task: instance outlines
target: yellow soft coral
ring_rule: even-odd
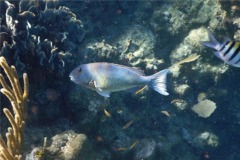
[[[11,85],[8,85],[3,75],[1,73],[0,76],[0,82],[3,88],[0,91],[8,98],[11,103],[13,111],[13,114],[8,108],[4,108],[3,110],[11,125],[12,126],[8,128],[8,130],[6,134],[6,143],[3,139],[0,134],[0,159],[3,160],[20,160],[22,159],[22,155],[23,133],[23,129],[25,124],[26,116],[26,104],[28,97],[28,90],[29,86],[27,74],[25,73],[23,74],[23,78],[24,88],[22,91],[15,67],[13,66],[10,67],[4,57],[0,57],[0,66],[3,68],[6,75],[10,84]]]

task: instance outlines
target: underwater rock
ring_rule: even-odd
[[[204,47],[200,42],[208,39],[207,32],[206,28],[202,27],[199,27],[201,28],[191,30],[188,35],[187,35],[179,46],[174,50],[172,52],[170,56],[172,63],[173,64],[174,64],[187,57],[188,57],[193,54],[202,51]]]
[[[203,100],[201,101],[197,104],[193,106],[192,110],[196,113],[198,114],[198,116],[205,118],[209,117],[215,110],[216,108],[216,104],[214,102],[207,99],[208,100]]]
[[[240,39],[240,18],[238,17],[233,19],[233,23],[238,29],[234,34],[234,39],[239,41]]]
[[[126,60],[133,66],[137,66],[141,65],[146,66],[147,69],[157,69],[157,66],[163,62],[162,60],[159,60],[155,57],[154,52],[154,48],[156,44],[156,39],[152,31],[142,26],[138,25],[137,25],[132,26],[124,29],[123,27],[124,32],[115,39],[118,39],[117,45],[121,50],[120,58]]]
[[[96,40],[93,40],[85,44],[81,52],[84,53],[86,58],[91,61],[95,61],[95,59],[114,62],[119,63],[119,60],[123,64],[127,64],[133,66],[143,66],[148,69],[152,69],[156,70],[163,62],[163,60],[157,58],[154,53],[154,48],[156,43],[156,39],[154,35],[150,30],[143,26],[139,25],[134,25],[132,26],[125,26],[118,30],[122,31],[118,32],[111,36],[112,38],[105,37],[107,38],[101,42],[96,42]]]
[[[37,147],[35,148],[30,152],[32,153],[27,154],[25,160],[43,160],[43,158],[41,157],[36,156],[38,155],[38,153],[42,152],[42,148],[41,147]]]
[[[165,4],[160,7],[156,6],[156,7],[151,18],[150,23],[156,32],[162,31],[163,32],[167,32],[171,34],[171,36],[175,36],[181,34],[190,29],[193,25],[198,25],[200,24],[205,25],[208,21],[212,28],[215,28],[222,25],[219,24],[223,23],[224,19],[226,16],[226,12],[221,8],[221,4],[214,1],[196,0],[187,0],[185,1],[169,1],[171,2]],[[217,21],[216,17],[218,17]]]
[[[182,84],[177,86],[174,88],[174,91],[180,95],[184,95],[190,87],[190,86],[186,84]]]
[[[176,102],[172,102],[175,107],[176,105],[177,109],[182,110],[186,109],[188,104],[185,100],[180,99],[178,100],[174,101]]]
[[[196,145],[194,146],[202,148],[205,147],[217,147],[219,144],[218,138],[215,134],[205,131],[207,132],[204,132],[200,134],[196,137],[193,140],[193,145]]]
[[[182,130],[182,138],[189,144],[197,149],[210,148],[215,148],[219,146],[219,138],[215,134],[208,131],[201,132],[197,132],[190,129],[184,128]]]
[[[153,27],[155,31],[167,30],[167,32],[169,32],[173,35],[178,34],[180,30],[180,28],[183,29],[183,27],[186,22],[186,15],[180,11],[175,9],[175,8],[170,5],[164,5],[160,8],[155,10],[152,15],[150,23]]]
[[[32,149],[31,153],[30,153],[26,155],[26,160],[47,160],[51,159],[66,160],[77,160],[81,159],[88,160],[94,160],[98,157],[100,160],[104,158],[103,157],[93,150],[93,149],[86,135],[82,134],[78,134],[71,130],[70,130],[63,132],[52,137],[50,146],[43,149],[42,147],[37,147]],[[41,151],[42,153],[41,157],[39,157],[40,153]]]
[[[197,98],[198,102],[205,100],[206,100],[207,95],[205,95],[207,94],[202,92],[200,93],[199,93]]]
[[[62,160],[80,160],[78,159],[92,160],[96,159],[97,154],[94,152],[92,148],[90,143],[87,138],[86,135],[82,134],[78,134],[71,130],[67,131],[66,131],[60,134],[58,134],[53,137],[52,138],[52,142],[51,146],[47,147],[46,150],[47,154],[49,154],[49,159],[53,159],[51,158]]]
[[[116,47],[109,44],[104,40],[100,41],[102,42],[98,42],[94,40],[90,42],[89,41],[86,45],[85,43],[84,49],[85,48],[82,52],[88,57],[85,58],[91,59],[93,56],[94,58],[97,57],[99,59],[103,58],[107,58],[108,59],[116,57],[117,53],[117,49]]]
[[[145,159],[146,158],[151,159],[151,156],[153,156],[155,148],[156,148],[156,142],[153,140],[148,139],[144,139],[140,141],[136,148],[135,153],[134,159],[137,160]]]
[[[79,86],[72,85],[70,91],[67,96],[66,99],[68,108],[72,108],[66,110],[65,115],[69,115],[69,118],[76,122],[79,127],[80,128],[86,130],[84,131],[89,131],[93,129],[98,126],[99,118],[98,113],[99,115],[99,111],[103,111],[103,107],[104,108],[109,105],[109,101],[108,101],[104,99],[96,93],[92,91]]]
[[[127,149],[131,144],[131,138],[122,131],[120,131],[114,136],[114,140],[113,145],[112,145],[115,150],[117,150],[119,148],[126,148],[127,151]],[[113,138],[111,137],[110,137],[108,138]]]

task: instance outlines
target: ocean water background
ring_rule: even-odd
[[[236,40],[240,39],[239,1],[196,0],[176,1],[171,0],[159,1],[53,1],[40,1],[23,0],[19,1],[0,1],[1,9],[0,21],[1,26],[0,55],[5,57],[10,65],[15,65],[20,77],[24,71],[29,75],[30,93],[28,104],[28,118],[24,133],[24,158],[29,159],[36,159],[32,150],[42,146],[44,137],[48,138],[46,151],[42,159],[126,160],[136,160],[140,159],[153,160],[192,160],[219,159],[238,160],[240,156],[239,150],[240,146],[239,130],[240,124],[239,87],[239,68],[229,66],[212,54],[213,50],[202,46],[200,41],[208,39],[206,27],[210,29],[220,42],[226,36]],[[147,89],[138,94],[123,92],[112,93],[110,98],[106,99],[92,91],[76,85],[69,80],[69,72],[78,65],[91,62],[110,62],[140,68],[148,75],[169,67],[172,72],[168,75],[167,86],[170,96],[163,96],[151,89]],[[208,118],[201,117],[191,109],[197,104],[208,99],[216,104],[216,109]],[[1,135],[5,135],[7,128],[9,124],[1,108]],[[177,66],[174,64],[194,54],[201,55],[197,60]],[[1,107],[12,108],[7,99],[1,95]],[[70,141],[80,133],[82,137],[74,143]],[[80,147],[77,142],[85,144]],[[127,128],[125,124],[130,124]],[[70,153],[67,157],[65,153]]]

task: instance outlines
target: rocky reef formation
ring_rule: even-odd
[[[43,1],[21,0],[20,2],[14,1],[0,1],[4,15],[0,16],[1,28],[0,39],[1,55],[5,57],[10,64],[15,64],[19,74],[26,70],[30,78],[29,117],[24,137],[29,137],[24,145],[27,156],[36,159],[35,152],[42,144],[44,137],[48,137],[44,155],[60,159],[86,159],[91,157],[81,153],[85,151],[91,155],[96,156],[100,159],[147,159],[151,160],[160,159],[204,159],[208,158],[219,159],[226,157],[233,159],[239,157],[237,140],[240,116],[238,102],[239,96],[238,69],[228,66],[212,54],[213,50],[206,48],[201,45],[200,41],[208,40],[207,26],[220,41],[225,36],[239,38],[239,3],[234,1],[229,2],[197,0],[175,1],[139,1],[135,2],[123,1],[113,1],[109,2],[99,1]],[[172,72],[168,78],[168,88],[170,96],[164,97],[153,91],[132,94],[123,92],[113,93],[110,99],[104,99],[96,93],[77,86],[69,81],[68,74],[75,66],[84,63],[103,61],[122,64],[128,66],[141,68],[148,75],[169,67]],[[199,55],[196,61],[180,65],[174,64],[194,54]],[[204,112],[200,118],[194,111],[194,105],[203,107]],[[206,106],[204,102],[208,102],[213,108],[211,112],[205,113]],[[66,153],[66,149],[73,151]]]
[[[31,153],[26,156],[26,160],[32,160],[36,159],[36,155],[39,155],[39,152],[44,152],[42,156],[38,158],[41,159],[49,159],[70,160],[75,160],[84,159],[88,160],[103,159],[100,154],[93,150],[93,149],[86,135],[82,134],[78,134],[71,130],[58,134],[51,138],[51,144],[49,147],[43,148],[34,148]]]

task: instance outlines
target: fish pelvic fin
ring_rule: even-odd
[[[209,29],[207,29],[208,31],[208,36],[210,40],[211,41],[201,41],[201,44],[208,47],[218,50],[219,50],[219,49],[221,45],[216,39],[213,34]]]
[[[158,72],[150,76],[149,75],[150,81],[151,82],[147,85],[151,88],[152,88],[159,93],[166,96],[170,94],[167,92],[166,85],[167,74],[169,71],[169,69],[165,69],[163,70]]]

